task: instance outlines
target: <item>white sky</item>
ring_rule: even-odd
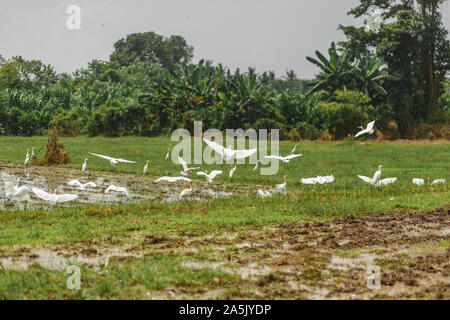
[[[332,41],[344,40],[343,33],[337,30],[339,24],[348,25],[356,23],[353,18],[345,13],[358,4],[359,0],[140,0],[0,0],[0,55],[7,58],[16,55],[21,55],[28,59],[39,59],[46,63],[52,64],[58,72],[72,72],[81,67],[86,67],[88,62],[93,59],[107,59],[112,51],[114,42],[130,33],[152,31],[167,36],[174,34],[181,35],[194,47],[194,61],[205,58],[232,68],[240,67],[243,72],[248,66],[255,67],[259,73],[266,70],[274,70],[278,76],[283,75],[286,69],[293,69],[300,78],[312,78],[318,69],[304,59],[308,55],[314,55],[315,50],[325,52]],[[69,31],[66,26],[67,16],[66,9],[71,3],[81,7],[81,30]],[[450,10],[447,4],[443,16],[448,29],[450,24]]]

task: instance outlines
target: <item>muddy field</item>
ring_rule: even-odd
[[[231,292],[217,280],[219,289],[170,287],[160,291],[148,293],[145,298],[155,299],[216,298],[330,299],[410,299],[415,298],[450,299],[450,206],[433,212],[421,212],[390,214],[375,214],[358,217],[351,216],[324,222],[317,222],[282,224],[269,227],[221,230],[207,236],[192,233],[175,236],[156,236],[134,232],[126,235],[133,240],[126,245],[111,245],[111,241],[97,241],[57,246],[47,246],[38,248],[18,246],[0,251],[0,262],[8,269],[25,270],[34,264],[50,269],[62,269],[70,262],[84,263],[95,268],[103,268],[113,261],[133,260],[159,253],[182,253],[185,258],[182,267],[192,269],[219,268],[240,278],[239,289]],[[207,259],[198,260],[194,255],[205,248],[210,249]]]
[[[55,190],[58,194],[63,193],[70,193],[80,195],[75,201],[64,204],[65,207],[85,203],[97,203],[106,204],[150,201],[178,201],[180,192],[189,186],[186,182],[177,182],[173,183],[165,182],[154,183],[154,179],[159,178],[146,175],[138,176],[132,174],[113,172],[96,171],[88,170],[85,175],[78,169],[62,167],[52,167],[31,165],[27,166],[10,162],[0,161],[0,171],[20,177],[20,184],[39,188],[51,193]],[[203,176],[191,175],[191,179],[196,180],[192,193],[188,198],[192,200],[202,200],[217,197],[228,197],[238,193],[242,195],[255,193],[255,188],[244,186],[226,186],[214,184],[205,184]],[[51,208],[48,204],[35,197],[28,203],[7,202],[3,188],[3,181],[0,181],[0,210],[34,208]],[[94,188],[90,187],[83,190],[75,186],[70,186],[66,183],[75,178],[82,183],[93,181],[99,186]],[[112,184],[117,186],[126,187],[131,195],[127,198],[123,193],[115,192],[105,193],[106,188]]]

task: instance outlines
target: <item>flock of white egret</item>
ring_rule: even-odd
[[[52,205],[59,203],[75,200],[79,196],[76,194],[56,194],[56,189],[52,194],[38,188],[24,185],[19,187],[21,178],[2,172],[2,179],[4,182],[5,193],[8,200],[24,201],[30,201],[30,193]],[[189,183],[189,188],[184,189],[179,195],[179,199],[183,199],[193,191],[192,185],[195,180],[186,177],[195,173],[200,176],[204,176],[207,184],[212,183],[215,178],[223,173],[221,170],[203,171],[197,171],[201,167],[189,167],[184,159],[178,156],[178,164],[182,166],[181,176],[172,177],[164,176],[153,181],[157,183],[163,181],[171,183],[181,181]],[[204,138],[203,141],[213,150],[222,157],[224,161],[243,159],[252,155],[258,150],[255,148],[251,149],[235,150],[230,146],[227,148],[217,143]],[[383,165],[380,165],[372,178],[361,175],[357,175],[363,181],[377,187],[388,185],[397,181],[396,177],[381,179]],[[334,175],[327,175],[301,179],[301,184],[326,184],[334,181]],[[288,164],[293,159],[303,156],[295,153],[297,145],[295,145],[290,154],[285,156],[273,155],[265,156],[266,159],[276,159]],[[108,160],[114,170],[117,163],[135,163],[137,162],[95,153],[88,153],[94,156]],[[70,180],[67,184],[74,187],[78,187],[79,190],[84,190],[89,187],[94,188],[99,186],[94,182],[81,183],[79,180]],[[128,197],[130,196],[129,192],[126,187],[109,185],[104,192],[106,193],[113,192],[122,193]],[[374,131],[374,125],[375,121],[371,121],[364,130],[364,128],[354,136],[357,137],[366,134],[372,134]],[[271,193],[263,189],[263,185],[258,185],[257,194],[260,198],[272,197]],[[276,185],[275,192],[285,192],[287,184],[287,176],[283,176],[284,182]],[[30,155],[28,148],[24,164],[26,165],[35,158],[34,146]],[[228,173],[231,180],[237,169],[237,165],[230,165],[231,169]],[[417,185],[425,185],[425,179],[415,178],[411,181]],[[88,158],[85,158],[81,168],[83,173],[87,171],[87,164]],[[149,170],[149,161],[147,160],[143,170],[143,175],[147,174]],[[431,184],[445,183],[446,179],[435,179]],[[259,167],[260,161],[258,159],[256,164],[252,171],[256,171]],[[164,159],[168,160],[171,152],[169,148]],[[208,194],[215,194],[210,189]]]

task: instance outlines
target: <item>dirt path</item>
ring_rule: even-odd
[[[233,291],[224,286],[218,289],[198,288],[187,293],[185,288],[173,287],[154,293],[154,298],[224,298],[319,299],[410,299],[415,298],[450,299],[450,206],[432,212],[401,214],[375,214],[358,217],[351,216],[326,222],[280,224],[264,228],[229,229],[205,236],[190,234],[168,237],[137,233],[129,235],[133,240],[131,245],[112,247],[107,243],[86,243],[42,248],[16,247],[7,254],[0,250],[0,260],[7,268],[24,269],[35,263],[47,268],[54,268],[62,257],[97,267],[105,263],[109,257],[137,258],[156,253],[181,252],[185,258],[182,267],[192,269],[219,268],[239,276],[239,288]],[[210,250],[207,259],[195,259],[194,254],[205,249]]]

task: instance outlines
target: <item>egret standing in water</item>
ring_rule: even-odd
[[[179,196],[180,200],[184,199],[182,198],[184,197],[192,192],[192,187],[193,181],[190,181],[189,184],[189,188],[185,189],[181,192]]]

